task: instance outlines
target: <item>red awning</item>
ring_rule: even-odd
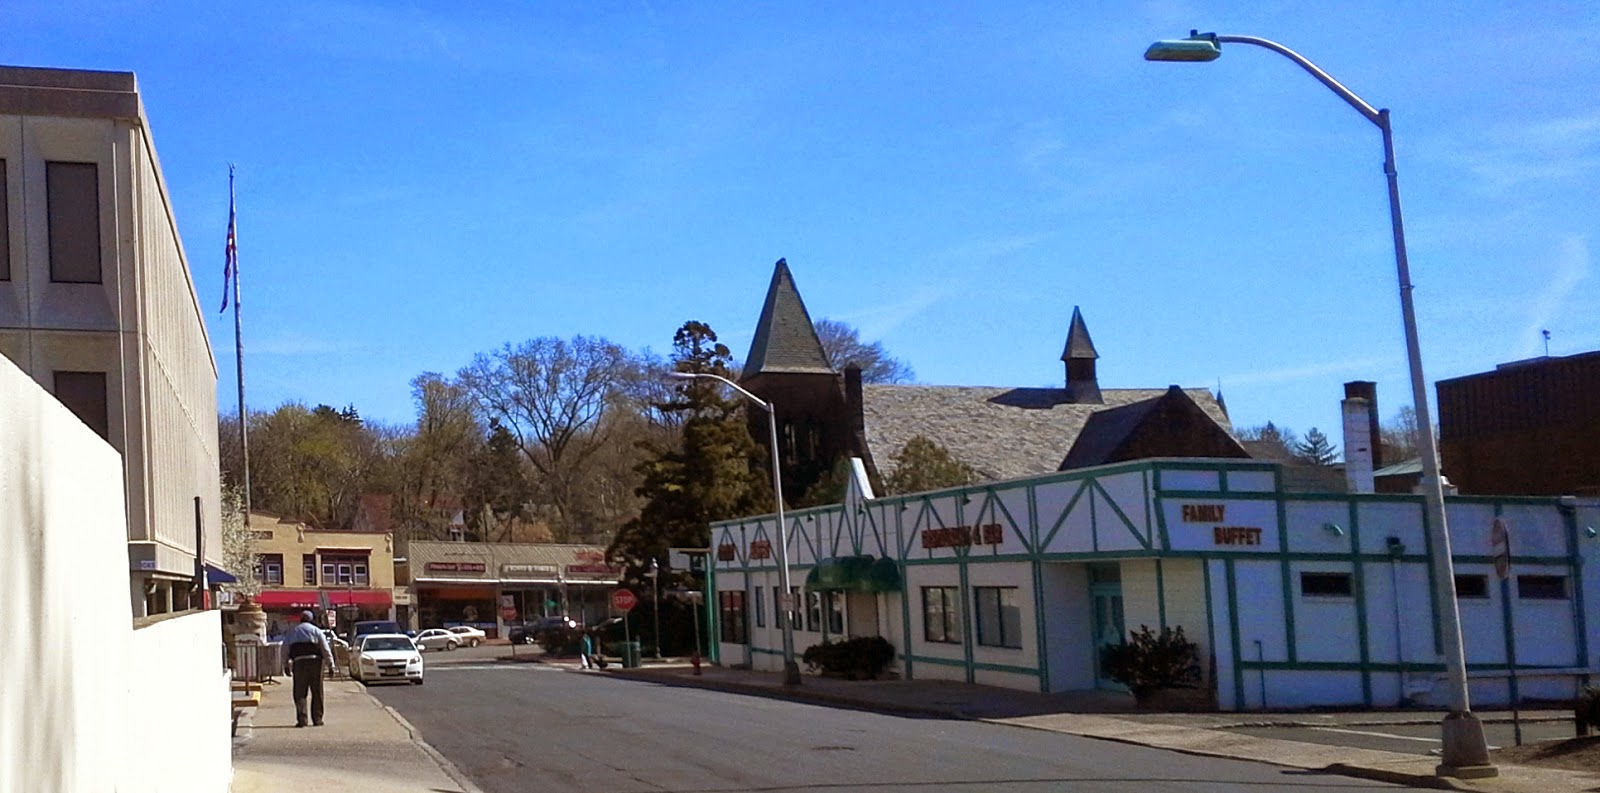
[[[322,594],[326,594],[330,606],[356,605],[365,607],[386,608],[392,604],[391,592],[383,590],[304,590],[273,589],[260,591],[253,599],[264,608],[311,609],[320,607]]]

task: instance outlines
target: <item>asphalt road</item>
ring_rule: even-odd
[[[431,666],[426,686],[372,689],[377,697],[403,714],[429,742],[488,793],[535,790],[702,793],[929,793],[933,791],[1058,791],[1066,788],[1113,791],[1361,790],[1393,789],[1361,780],[1305,773],[1266,765],[1200,757],[1022,728],[954,720],[905,718],[699,689],[675,687],[538,665],[484,662]]]

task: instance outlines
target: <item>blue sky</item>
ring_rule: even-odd
[[[0,62],[136,71],[219,364],[221,404],[233,404],[232,319],[219,314],[229,161],[237,164],[250,406],[264,410],[288,399],[346,405],[388,422],[412,418],[408,381],[422,371],[454,372],[477,352],[536,336],[590,334],[663,352],[681,321],[706,320],[743,356],[776,258],[787,257],[813,316],[846,320],[911,364],[924,383],[1035,386],[1062,382],[1060,351],[1074,304],[1081,307],[1099,350],[1102,387],[1222,386],[1235,422],[1336,430],[1342,381],[1376,379],[1384,417],[1410,402],[1378,131],[1283,57],[1234,44],[1213,64],[1146,64],[1144,46],[1195,28],[1273,38],[1307,55],[1377,107],[1392,107],[1426,372],[1432,381],[1543,353],[1540,329],[1550,329],[1552,355],[1600,349],[1594,254],[1600,234],[1600,4],[1476,2],[814,3],[282,3],[278,4],[9,2],[0,8]]]

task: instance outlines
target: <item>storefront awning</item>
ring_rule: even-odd
[[[272,589],[262,591],[254,596],[254,601],[264,608],[297,609],[314,609],[320,606],[321,596],[326,595],[329,606],[357,605],[365,607],[386,608],[392,604],[391,592],[379,590],[302,590]]]
[[[205,569],[208,583],[212,584],[231,583],[237,583],[237,578],[228,572],[209,564],[205,564]]]
[[[858,555],[823,559],[806,575],[805,588],[810,591],[849,591],[874,593],[900,591],[902,584],[899,567],[891,558],[877,559],[871,555]]]

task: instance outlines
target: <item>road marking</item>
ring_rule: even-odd
[[[1437,744],[1442,743],[1441,739],[1398,735],[1388,733],[1327,727],[1313,727],[1309,729],[1320,731],[1401,740],[1425,742]],[[1502,747],[1490,745],[1488,750],[1497,750]]]
[[[433,673],[452,671],[478,671],[482,670],[515,671],[560,671],[559,667],[554,667],[541,664],[440,664],[428,667],[428,672]]]

